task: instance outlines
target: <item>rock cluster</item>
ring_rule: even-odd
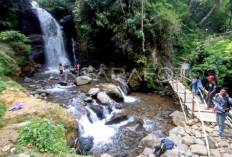
[[[194,120],[189,120],[187,125],[185,125],[182,112],[176,111],[170,115],[173,119],[173,120],[177,127],[169,131],[169,136],[165,138],[173,141],[175,144],[173,149],[165,152],[161,157],[199,157],[208,156],[208,153],[206,145],[206,140],[203,132],[203,128],[201,124],[198,119]],[[211,157],[227,157],[232,156],[232,129],[226,128],[225,133],[221,136],[216,135],[217,131],[214,129],[218,129],[217,124],[213,123],[208,123],[204,122],[205,129],[207,134]],[[152,156],[154,151],[155,146],[160,144],[162,139],[152,134],[150,134],[141,140],[140,145],[144,148],[143,155],[146,156]]]

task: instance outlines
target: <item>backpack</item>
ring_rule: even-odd
[[[157,155],[155,156],[161,156],[164,152],[165,154],[166,150],[171,150],[174,146],[174,142],[170,140],[166,139],[162,139],[161,142],[161,144],[155,147],[155,152],[153,154]]]

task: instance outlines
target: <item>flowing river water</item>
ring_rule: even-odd
[[[104,79],[105,78],[96,79],[89,84],[80,86],[75,86],[72,82],[72,78],[69,74],[67,86],[61,86],[57,84],[61,80],[48,80],[51,74],[48,72],[46,73],[36,73],[32,78],[34,83],[26,83],[21,80],[18,81],[21,85],[25,87],[30,94],[37,89],[47,89],[51,94],[47,97],[46,101],[60,104],[60,106],[65,108],[74,115],[78,117],[77,120],[79,126],[78,130],[81,136],[85,136],[89,135],[94,136],[94,145],[90,152],[98,157],[105,153],[120,157],[128,156],[133,157],[142,152],[144,148],[139,147],[140,140],[150,133],[163,137],[167,136],[169,130],[175,127],[169,115],[176,110],[180,110],[180,106],[174,103],[173,99],[167,96],[163,96],[152,93],[142,93],[132,92],[127,96],[123,93],[124,101],[118,103],[122,103],[122,109],[117,109],[112,106],[112,112],[105,106],[103,106],[105,119],[100,120],[90,107],[84,103],[83,99],[87,96],[86,92],[90,89],[102,83],[111,83]],[[119,123],[111,125],[105,125],[105,121],[113,115],[122,113],[127,114],[128,119]],[[94,99],[91,105],[99,105]],[[86,111],[87,109],[90,113],[90,117],[87,116]],[[30,87],[32,84],[37,86]],[[91,119],[92,123],[88,120]]]

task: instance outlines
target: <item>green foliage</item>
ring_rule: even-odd
[[[24,152],[26,148],[26,146],[18,145],[17,144],[14,148],[16,149],[13,151],[15,154],[20,154]]]
[[[40,7],[41,7],[49,11],[54,12],[58,10],[59,11],[64,11],[66,8],[66,4],[65,0],[37,0],[38,4],[39,2]]]
[[[191,58],[190,60],[193,67],[200,70],[195,70],[195,72],[197,72],[202,73],[199,71],[203,70],[206,76],[211,74],[215,75],[217,79],[218,87],[223,87],[221,86],[227,85],[232,78],[231,73],[232,75],[232,64],[231,55],[229,52],[228,47],[231,43],[232,42],[228,39],[219,38],[217,39],[211,43],[201,43],[197,42],[195,43],[196,47],[196,49],[190,57]]]
[[[0,77],[0,92],[6,89],[6,85],[4,80]]]
[[[27,37],[23,34],[22,34],[18,31],[3,31],[5,32],[1,32],[0,35],[0,41],[7,42],[15,41],[18,42],[29,43],[30,41],[28,37]]]
[[[6,123],[2,121],[4,120],[2,119],[4,114],[6,110],[6,105],[0,102],[0,126],[6,125],[4,124]]]
[[[1,0],[0,3],[0,31],[7,30],[17,30],[19,26],[18,13],[18,7],[17,3],[16,3],[12,0]]]
[[[19,139],[17,140],[17,144],[19,145],[23,145],[27,146],[29,144],[35,147],[36,151],[47,152],[54,154],[64,154],[71,153],[71,152],[66,144],[66,142],[63,138],[65,129],[64,129],[63,125],[58,125],[56,126],[51,123],[48,119],[41,119],[43,120],[38,120],[34,121],[23,128],[23,129],[20,133]]]
[[[5,82],[5,85],[9,87],[15,87],[19,89],[24,92],[26,92],[26,89],[16,82],[14,81],[8,81],[10,82]]]
[[[18,123],[23,122],[28,120],[29,119],[25,116],[21,116],[17,118],[17,121]]]
[[[14,58],[14,54],[10,53],[12,52],[4,51],[6,52],[0,51],[0,76],[2,75],[9,76],[13,75],[15,70],[17,66],[17,64],[15,60],[12,58]]]

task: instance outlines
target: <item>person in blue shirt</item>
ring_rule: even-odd
[[[195,92],[195,97],[197,97],[199,89],[199,88],[203,88],[201,81],[199,78],[199,76],[195,76],[195,78],[192,82],[192,92]]]

